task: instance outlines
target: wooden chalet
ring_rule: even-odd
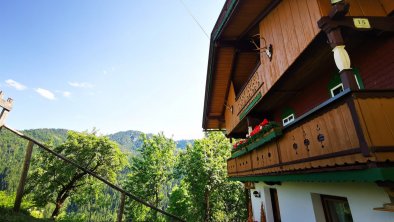
[[[227,166],[229,179],[245,182],[245,186],[250,189],[254,221],[320,221],[394,221],[394,15],[394,0],[227,0],[211,34],[203,119],[203,130],[225,130],[227,136],[232,139],[235,147]]]

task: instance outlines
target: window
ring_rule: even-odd
[[[333,97],[339,94],[339,93],[344,91],[343,84],[341,83],[337,85],[330,90],[331,94],[332,98]]]
[[[324,212],[325,218],[327,222],[353,222],[353,221],[349,205],[346,197],[341,197],[325,195],[320,195]]]
[[[295,120],[294,114],[291,114],[286,117],[282,119],[283,126],[285,126],[289,124]]]

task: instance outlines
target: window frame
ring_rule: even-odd
[[[345,91],[344,90],[344,87],[342,83],[340,83],[330,89],[330,93],[331,97],[334,97],[340,93],[339,91],[339,93],[334,95],[334,91],[339,88],[341,87],[342,88],[341,92]]]
[[[330,210],[329,203],[329,201],[332,201],[345,202],[349,208],[350,214],[352,221],[354,221],[353,218],[350,207],[349,203],[346,197],[335,196],[329,195],[320,194],[321,203],[322,205],[325,218],[326,222],[332,222],[336,221],[334,220]]]
[[[291,113],[291,114],[283,118],[282,119],[282,125],[285,126],[289,125],[290,123],[295,121],[295,117],[294,113]],[[285,124],[285,120],[287,120],[287,121]]]

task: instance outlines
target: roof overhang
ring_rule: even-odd
[[[236,67],[243,66],[243,71],[248,70],[253,71],[256,65],[250,62],[251,53],[255,53],[257,59],[259,55],[249,40],[251,36],[256,35],[259,31],[259,23],[281,0],[227,0],[211,33],[210,44],[208,67],[207,72],[205,96],[203,115],[203,122],[202,126],[204,130],[219,130],[224,129],[224,114],[226,101],[231,82],[231,78],[238,69]]]

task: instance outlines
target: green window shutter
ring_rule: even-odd
[[[295,113],[293,109],[289,107],[288,107],[284,109],[281,116],[281,119],[283,119],[287,117],[292,114],[294,114],[295,117]]]
[[[333,88],[341,83],[341,80],[339,72],[337,72],[333,74],[332,78],[328,84],[328,93],[331,98],[331,89],[333,89]],[[360,89],[365,89],[365,87],[362,80],[361,76],[358,69],[357,68],[353,68],[353,71],[355,75],[355,77],[359,85]]]
[[[365,89],[365,87],[362,80],[361,76],[358,69],[357,68],[353,68],[353,70],[355,74],[355,76],[359,85],[360,89]]]

